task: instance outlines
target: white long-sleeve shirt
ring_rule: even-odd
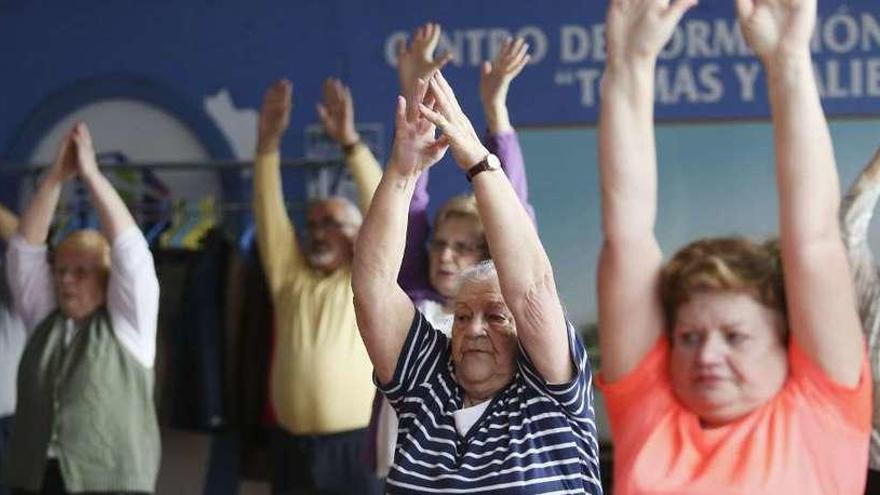
[[[861,175],[844,197],[840,210],[842,235],[847,250],[858,303],[859,312],[868,346],[868,357],[872,368],[874,413],[870,446],[869,465],[872,470],[880,470],[880,273],[868,243],[868,231],[871,219],[880,194],[880,182],[874,182]]]
[[[26,335],[23,323],[14,310],[11,295],[6,284],[5,273],[0,281],[0,417],[10,416],[15,412],[16,396],[16,384],[18,364],[26,341]],[[5,272],[4,264],[0,264],[0,272]]]
[[[106,297],[106,305],[114,333],[124,348],[146,367],[152,368],[155,360],[159,294],[159,286],[152,255],[145,239],[136,227],[132,227],[116,237],[111,246],[111,265]],[[28,337],[57,306],[46,245],[34,246],[28,243],[20,236],[16,235],[11,239],[7,252],[7,273],[10,291],[14,300],[17,313],[21,316]],[[67,320],[65,341],[69,342],[77,329],[71,320]]]

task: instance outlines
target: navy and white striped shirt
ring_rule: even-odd
[[[521,346],[517,370],[511,383],[495,395],[484,413],[464,437],[456,431],[453,413],[462,408],[462,392],[454,378],[449,339],[430,325],[421,313],[416,313],[391,382],[379,386],[399,415],[399,432],[393,467],[387,479],[386,489],[390,494],[433,493],[601,494],[598,448],[592,401],[592,374],[584,347],[571,324],[567,324],[572,362],[576,364],[576,375],[571,382],[563,385],[548,385],[540,376]]]

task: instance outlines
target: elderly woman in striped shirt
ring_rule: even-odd
[[[358,323],[375,371],[375,378],[400,417],[398,444],[387,485],[388,493],[601,493],[595,425],[592,406],[591,373],[584,348],[565,316],[557,295],[551,266],[533,224],[505,175],[499,171],[498,159],[484,148],[444,78],[438,72],[428,82],[420,79],[407,99],[398,98],[394,150],[357,241],[352,278]],[[494,264],[487,262],[465,272],[455,297],[452,339],[432,327],[396,282],[405,243],[408,204],[419,175],[445,155],[447,147],[471,180]],[[436,127],[443,133],[435,140]]]

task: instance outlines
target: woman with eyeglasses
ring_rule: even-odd
[[[448,305],[456,287],[458,275],[467,268],[489,258],[484,232],[473,195],[466,194],[450,198],[436,213],[431,233],[426,211],[429,203],[427,172],[420,176],[410,206],[407,243],[400,275],[400,284],[434,325],[448,332],[451,327],[451,309]],[[530,215],[534,219],[533,212],[527,201],[527,185],[523,158],[516,133],[510,121],[506,100],[510,84],[529,61],[528,46],[523,39],[508,39],[492,62],[486,61],[481,68],[480,95],[488,128],[485,144],[488,150],[498,156],[501,166]],[[439,40],[441,29],[439,25],[430,23],[417,29],[409,46],[402,50],[399,58],[398,69],[403,94],[409,94],[417,78],[426,79],[450,60],[449,54],[434,60],[433,53]]]
[[[7,458],[4,462],[5,479],[15,494],[122,493],[153,493],[160,460],[160,438],[153,397],[159,286],[152,256],[144,238],[121,198],[98,168],[90,134],[84,123],[78,123],[63,140],[54,164],[43,177],[7,249],[7,266],[10,290],[28,335],[18,370],[17,407]],[[61,241],[50,258],[45,242],[63,184],[76,176],[82,181],[100,218],[102,231],[78,230]]]

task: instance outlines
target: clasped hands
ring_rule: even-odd
[[[58,183],[62,183],[76,177],[86,180],[100,173],[97,163],[92,139],[88,128],[84,122],[77,122],[64,138],[59,148],[54,161],[47,174],[47,179]]]

